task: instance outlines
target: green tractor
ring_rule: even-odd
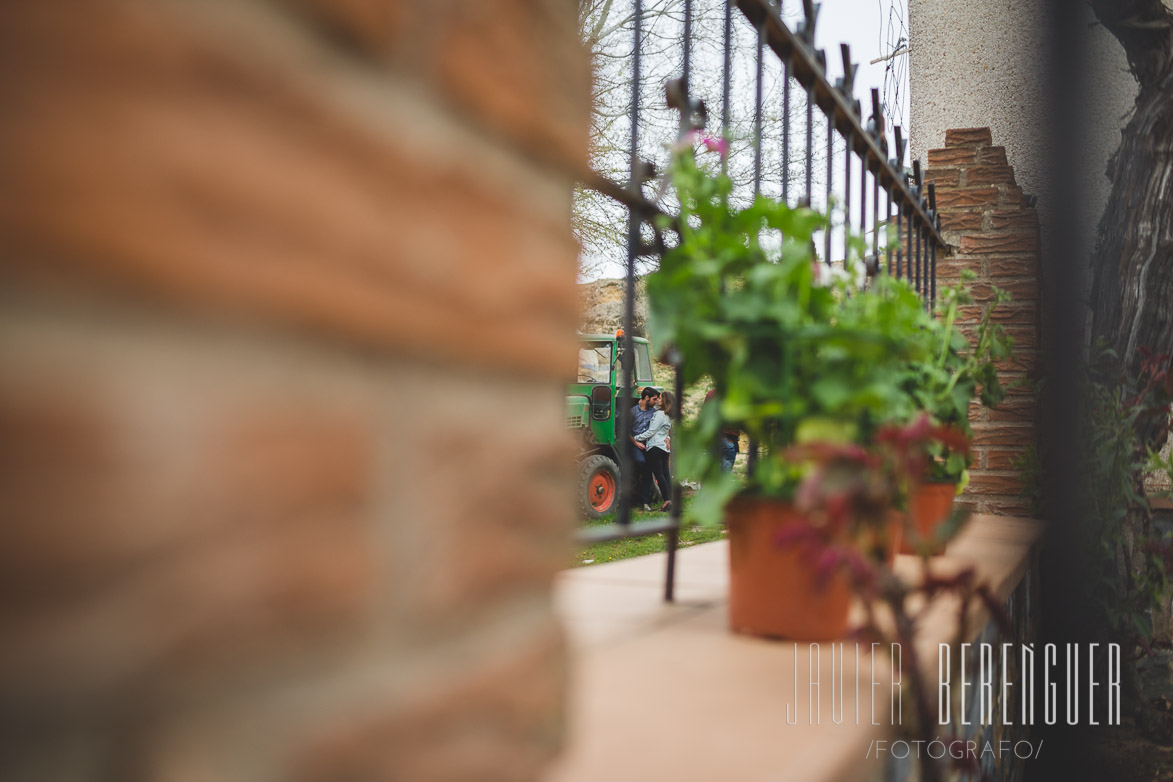
[[[618,506],[621,485],[619,467],[619,456],[616,444],[619,413],[638,402],[641,388],[654,384],[650,345],[647,339],[633,337],[634,367],[634,386],[631,396],[622,400],[622,339],[620,335],[593,335],[580,335],[578,373],[576,382],[569,385],[567,395],[567,425],[578,434],[580,447],[578,493],[581,514],[584,518],[599,519],[613,512]]]

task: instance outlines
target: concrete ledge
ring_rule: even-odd
[[[832,714],[832,644],[811,645],[763,640],[731,634],[727,628],[727,542],[716,542],[679,551],[676,605],[662,603],[665,555],[655,555],[562,573],[557,586],[556,601],[575,649],[572,672],[568,747],[544,778],[550,782],[609,780],[862,780],[883,778],[884,762],[866,757],[872,740],[892,738],[887,656],[877,654],[873,676],[886,686],[876,687],[874,700],[867,695],[874,668],[864,643],[857,662],[852,641],[844,641],[842,713]],[[1019,518],[977,515],[942,557],[932,560],[933,573],[945,573],[972,566],[1004,601],[1025,576],[1044,529],[1041,522]],[[957,603],[942,599],[931,607],[917,637],[921,650],[955,639]],[[899,557],[896,570],[911,577],[920,571],[914,557]],[[821,673],[823,686],[808,700],[810,667]],[[969,617],[976,634],[989,620],[984,611],[975,609]]]

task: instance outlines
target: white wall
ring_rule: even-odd
[[[910,122],[912,156],[925,160],[927,150],[942,146],[948,128],[990,126],[994,144],[1004,146],[1023,192],[1039,195],[1043,220],[1046,213],[1044,170],[1046,151],[1045,29],[1044,2],[1036,0],[909,0],[911,113]],[[1109,158],[1115,150],[1136,94],[1136,83],[1128,71],[1123,49],[1110,33],[1097,24],[1088,8],[1079,3],[1079,13],[1086,15],[1090,77],[1084,114],[1089,132],[1087,164],[1083,174],[1087,183],[1090,235],[1107,199],[1109,183],[1104,173]]]

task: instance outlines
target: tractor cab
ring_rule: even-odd
[[[626,398],[622,398],[623,366],[627,359],[623,354],[623,336],[621,330],[614,335],[587,334],[579,336],[577,379],[569,385],[567,395],[567,427],[578,431],[580,438],[580,502],[583,515],[588,518],[599,518],[612,512],[617,507],[619,478],[616,444],[619,413],[638,402],[641,388],[654,384],[650,342],[645,338],[632,337],[632,357],[634,376],[634,387]]]

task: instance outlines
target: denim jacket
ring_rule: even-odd
[[[655,448],[668,452],[667,442],[671,428],[671,418],[661,410],[657,410],[646,431],[634,436],[637,441],[645,442],[648,449]]]

